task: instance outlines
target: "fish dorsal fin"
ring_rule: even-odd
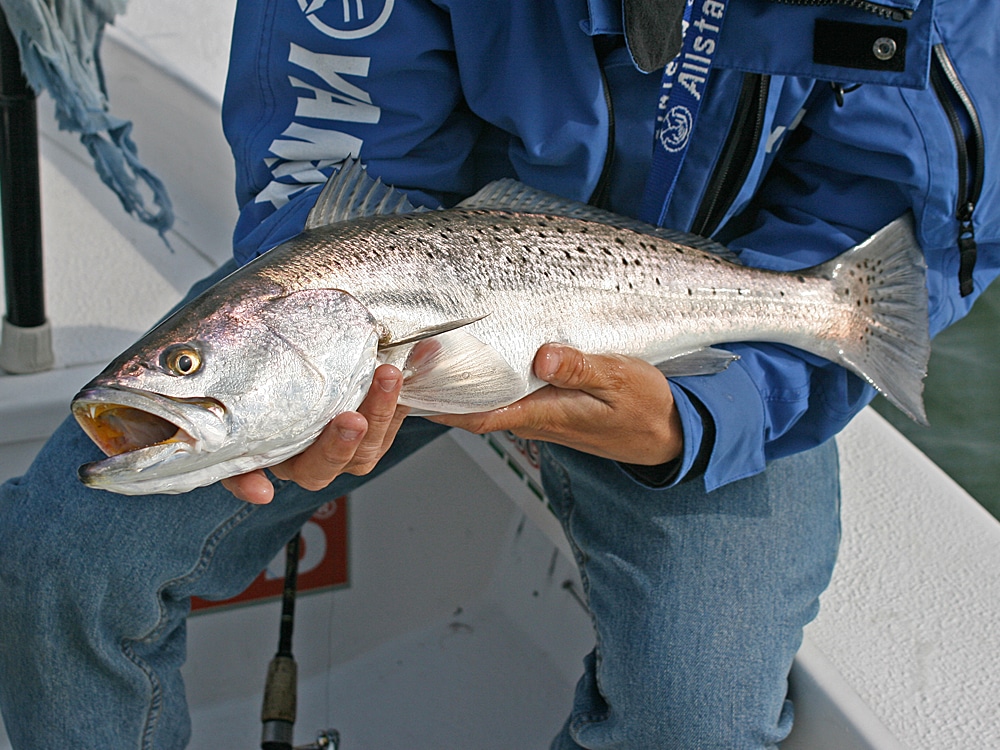
[[[531,187],[511,178],[506,178],[489,183],[475,194],[459,203],[457,207],[472,209],[487,209],[561,216],[600,223],[660,238],[676,244],[700,249],[722,257],[732,262],[738,262],[737,256],[718,242],[698,235],[655,226],[580,202],[569,199]]]
[[[414,409],[413,414],[451,413],[456,414],[486,411],[510,404],[528,394],[533,388],[526,374],[517,372],[497,350],[463,329],[449,331],[421,341],[412,347],[401,362],[395,362],[405,374],[399,402]]]
[[[347,220],[376,215],[401,214],[428,210],[412,205],[405,193],[385,184],[380,179],[372,179],[359,160],[349,157],[327,181],[305,223],[305,229],[312,229]]]
[[[417,342],[452,331],[483,319],[489,315],[489,313],[480,316],[450,321],[440,324],[419,329],[399,338],[392,339],[387,342],[380,343],[379,350],[386,350]]]

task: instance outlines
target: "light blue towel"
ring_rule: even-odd
[[[0,4],[20,51],[22,68],[29,83],[37,93],[47,89],[56,103],[56,115],[60,128],[81,133],[81,140],[90,152],[101,179],[117,194],[126,210],[157,230],[163,236],[173,223],[173,209],[164,184],[139,161],[136,147],[130,136],[132,123],[110,115],[99,56],[99,49],[104,27],[125,9],[126,0],[0,0]],[[139,182],[146,184],[156,208],[150,208]]]

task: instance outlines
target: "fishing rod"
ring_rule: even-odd
[[[286,545],[285,572],[278,648],[268,667],[261,713],[262,729],[261,750],[338,750],[340,737],[336,730],[321,731],[312,745],[293,747],[293,737],[297,708],[297,666],[292,651],[296,591],[301,534],[297,533]]]

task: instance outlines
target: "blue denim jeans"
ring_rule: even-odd
[[[834,441],[815,449],[770,463],[765,472],[706,493],[700,481],[687,482],[669,490],[651,491],[638,486],[613,464],[558,446],[544,445],[541,452],[545,491],[559,514],[579,566],[596,634],[596,648],[586,659],[570,716],[551,750],[622,749],[744,750],[776,747],[790,732],[793,714],[787,694],[787,677],[805,625],[818,614],[818,597],[830,581],[840,537],[838,460]]]
[[[791,728],[785,681],[804,626],[814,615],[831,573],[839,537],[837,454],[832,442],[813,451],[773,463],[764,473],[706,494],[699,480],[667,490],[645,490],[612,463],[552,445],[543,448],[543,476],[548,494],[560,514],[580,566],[598,642],[585,664],[572,712],[552,748],[773,748]],[[53,748],[173,750],[185,747],[191,729],[179,670],[185,655],[185,620],[191,595],[222,599],[242,591],[321,504],[367,480],[345,475],[324,492],[312,493],[282,482],[270,506],[245,505],[217,484],[182,496],[127,497],[85,488],[76,478],[76,467],[101,455],[70,419],[53,435],[25,476],[0,487],[0,707],[15,750],[49,750]],[[377,471],[383,471],[440,434],[443,428],[420,419],[409,419]]]

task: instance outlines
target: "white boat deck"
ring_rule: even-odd
[[[509,455],[499,455],[483,438],[449,434],[350,498],[349,586],[300,598],[294,644],[301,676],[296,742],[308,743],[319,729],[335,727],[343,734],[342,750],[545,747],[567,713],[580,662],[591,641],[588,617],[576,598],[576,575],[556,523],[522,475],[509,468],[517,450],[495,440]],[[910,748],[1000,748],[997,696],[1000,677],[1000,524],[869,409],[842,434],[844,537],[840,564],[793,671],[797,723],[786,749]],[[56,369],[32,376],[0,376],[0,480],[22,471],[47,434],[66,414],[75,390],[173,304],[191,283],[229,255],[229,235],[235,218],[231,162],[218,120],[232,0],[223,3],[171,5],[135,2],[105,43],[104,56],[114,108],[133,121],[140,154],[167,183],[179,214],[169,251],[152,231],[129,218],[97,178],[75,138],[56,132],[44,98],[41,109],[48,306],[56,350]],[[278,605],[273,602],[193,616],[186,678],[194,720],[193,749],[259,747],[259,713],[264,671],[277,643]],[[0,726],[0,750],[10,747]]]

